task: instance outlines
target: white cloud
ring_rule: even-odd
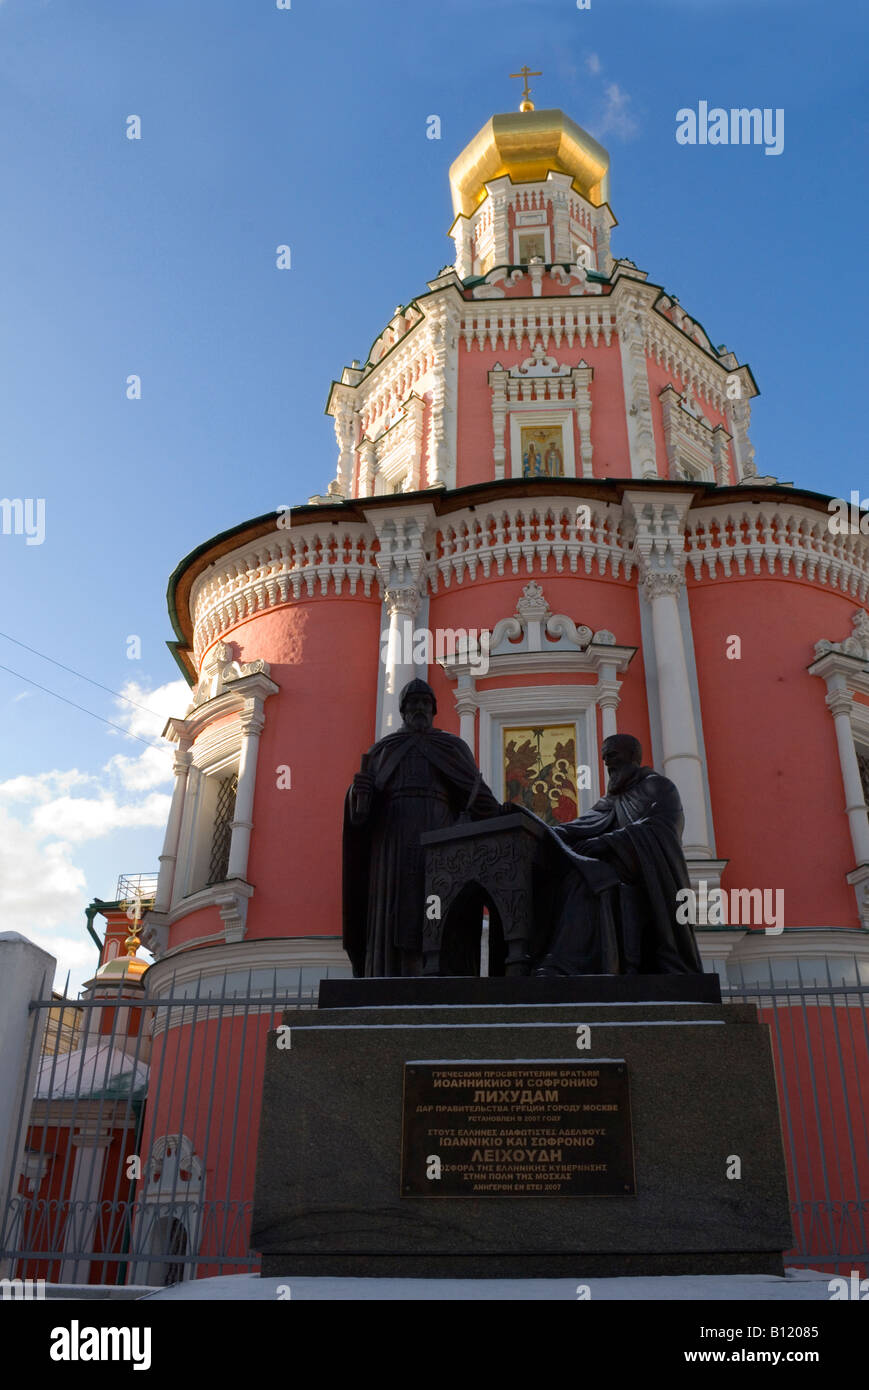
[[[630,139],[637,132],[638,124],[631,110],[631,97],[621,90],[617,84],[612,83],[605,88],[607,101],[602,117],[598,124],[598,134],[602,136],[608,134],[612,134],[621,139]]]
[[[116,734],[132,752],[116,754],[93,773],[75,768],[36,772],[0,781],[0,900],[4,930],[20,932],[52,953],[59,960],[58,984],[62,986],[68,969],[74,973],[73,986],[90,975],[95,965],[96,948],[85,932],[84,911],[88,901],[87,877],[75,859],[78,846],[96,843],[122,829],[161,829],[167,821],[171,797],[173,746],[160,736],[168,715],[183,716],[190,703],[189,687],[180,678],[150,691],[133,680],[126,683],[122,693],[146,708],[137,708],[118,699],[113,716],[127,731],[158,746],[146,747]],[[111,897],[117,872],[128,866],[120,864],[112,867],[111,880],[102,890],[102,896]]]
[[[84,913],[86,884],[84,872],[72,862],[69,844],[62,843],[46,844],[44,834],[18,821],[5,808],[0,808],[0,881],[2,892],[4,930],[18,931],[44,945],[42,933],[52,930],[57,931],[64,923]]]
[[[161,746],[142,749],[135,757],[122,754],[115,754],[105,766],[104,770],[116,776],[125,790],[132,791],[144,791],[172,781],[173,746],[160,736],[169,716],[183,716],[190,703],[190,690],[185,681],[179,678],[151,691],[146,690],[134,681],[127,682],[121,693],[136,703],[136,707],[120,700],[116,701],[118,722],[122,722],[129,732]]]
[[[599,74],[601,70],[601,64],[599,56],[595,53],[590,53],[586,59],[586,66],[588,71],[593,75]]]
[[[63,796],[36,808],[31,817],[31,827],[44,837],[53,836],[65,845],[101,838],[119,829],[134,827],[158,827],[167,821],[171,797],[167,794],[152,793],[127,805],[122,804],[111,794],[91,798]]]
[[[0,802],[23,801],[49,802],[62,792],[67,792],[72,786],[89,784],[92,778],[87,774],[72,769],[63,772],[55,770],[30,776],[23,775],[0,782]]]

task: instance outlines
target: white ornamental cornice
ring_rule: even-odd
[[[529,573],[536,564],[544,574],[551,568],[556,573],[610,575],[630,577],[635,560],[622,535],[623,510],[618,503],[593,500],[578,502],[576,498],[553,495],[528,500],[506,498],[445,514],[436,521],[430,558],[425,571],[431,591],[492,575]]]
[[[495,303],[464,303],[461,307],[461,333],[467,349],[514,350],[530,349],[539,339],[546,349],[585,347],[589,342],[596,347],[601,340],[608,347],[616,330],[616,318],[609,298],[587,303],[574,300],[567,301],[561,296],[537,300],[530,298],[511,298]]]
[[[374,553],[375,533],[372,527],[362,522],[336,520],[335,524],[318,522],[284,529],[277,526],[274,534],[222,556],[196,579],[191,589],[190,610],[193,622],[193,649],[196,662],[216,638],[258,613],[294,599],[331,594],[370,595],[378,571]]]
[[[768,500],[754,501],[748,496],[743,500],[737,496],[725,503],[693,508],[687,519],[685,534],[686,557],[696,579],[707,577],[715,579],[743,576],[748,574],[789,575],[840,591],[864,604],[869,593],[869,538],[856,534],[835,534],[829,530],[829,515],[792,501]]]

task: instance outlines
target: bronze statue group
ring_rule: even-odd
[[[546,891],[536,905],[534,976],[695,973],[702,969],[691,925],[676,921],[677,893],[691,885],[681,845],[684,817],[677,788],[670,780],[642,764],[642,747],[634,736],[621,734],[605,739],[601,752],[608,776],[607,793],[575,822],[547,827],[544,842]],[[417,678],[404,687],[399,700],[404,727],[378,741],[365,755],[346,797],[344,825],[344,945],[357,977],[420,975],[425,901],[425,866],[421,835],[464,821],[533,813],[512,803],[500,804],[486,785],[464,740],[433,727],[437,706],[432,687]],[[459,926],[479,933],[479,917]]]

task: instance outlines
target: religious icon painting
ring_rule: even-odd
[[[561,427],[557,425],[546,426],[521,426],[522,471],[523,477],[562,477],[564,473],[563,444]]]
[[[543,233],[521,234],[519,240],[519,255],[521,264],[527,264],[534,258],[545,259],[545,239]]]
[[[579,814],[577,779],[575,726],[571,724],[506,728],[502,730],[505,800],[525,805],[549,824],[563,823],[576,819]]]

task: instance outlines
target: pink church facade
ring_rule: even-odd
[[[578,815],[601,792],[601,739],[616,729],[638,735],[647,760],[677,782],[686,812],[684,845],[695,885],[724,891],[739,920],[697,922],[705,960],[778,975],[800,961],[869,956],[869,833],[864,792],[869,773],[869,537],[833,531],[826,499],[758,474],[749,437],[752,372],[631,261],[612,257],[607,154],[560,111],[528,111],[491,120],[451,168],[456,258],[378,335],[366,364],[345,368],[328,395],[338,446],[335,479],[311,504],[243,524],[196,551],[177,570],[170,585],[178,658],[194,687],[192,706],[167,729],[177,746],[176,782],[157,895],[143,938],[157,958],[150,984],[194,950],[197,970],[347,968],[340,944],[340,816],[343,794],[365,748],[397,724],[397,693],[408,678],[423,675],[437,690],[440,726],[465,738],[496,795],[508,799],[522,748],[529,780],[529,729],[554,730]],[[757,889],[784,905],[773,923],[758,909]],[[447,651],[463,631],[488,646]],[[543,805],[555,791],[543,778]]]

